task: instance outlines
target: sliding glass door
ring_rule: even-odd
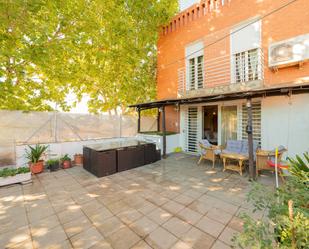
[[[237,138],[237,106],[222,106],[221,113],[221,144],[224,145],[225,145],[227,140],[236,140]]]

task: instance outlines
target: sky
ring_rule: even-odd
[[[200,2],[200,0],[179,0],[180,9],[181,11],[189,7],[193,4]]]

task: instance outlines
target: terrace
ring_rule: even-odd
[[[141,167],[99,179],[78,166],[65,170],[34,175],[32,184],[16,185],[0,188],[0,219],[1,223],[0,232],[0,248],[112,248],[117,249],[140,248],[180,249],[197,248],[229,248],[231,244],[230,237],[242,230],[242,221],[237,217],[240,212],[248,212],[252,217],[259,218],[263,216],[263,212],[251,213],[251,206],[245,202],[246,194],[250,188],[250,183],[246,178],[230,171],[222,172],[222,166],[217,165],[213,170],[206,161],[197,167],[197,157],[180,153],[176,153],[163,160]],[[262,176],[258,180],[268,185],[274,185],[274,177]]]

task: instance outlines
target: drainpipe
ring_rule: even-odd
[[[162,124],[163,140],[163,158],[166,158],[166,127],[165,112],[165,106],[163,106],[162,109]]]
[[[137,109],[138,113],[138,123],[137,132],[140,133],[140,129],[141,125],[140,127],[141,117],[141,112],[140,108]]]
[[[157,112],[157,130],[159,133],[160,129],[160,110],[158,107]]]
[[[248,98],[246,103],[247,109],[248,120],[247,124],[246,131],[248,135],[248,140],[249,158],[249,181],[256,180],[256,172],[254,162],[253,142],[253,136],[252,117],[252,99],[250,98]]]

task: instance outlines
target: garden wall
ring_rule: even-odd
[[[40,143],[45,144],[51,144],[51,150],[61,154],[65,153],[72,154],[74,150],[81,151],[83,143],[88,143],[98,142],[108,138],[133,137],[137,134],[137,117],[132,115],[116,115],[102,114],[98,115],[86,114],[58,113],[59,112],[33,112],[11,111],[0,111],[0,166],[14,165],[20,162],[21,151],[25,151],[23,145]],[[156,129],[156,119],[152,117],[142,117],[141,126],[141,131],[148,131]]]

